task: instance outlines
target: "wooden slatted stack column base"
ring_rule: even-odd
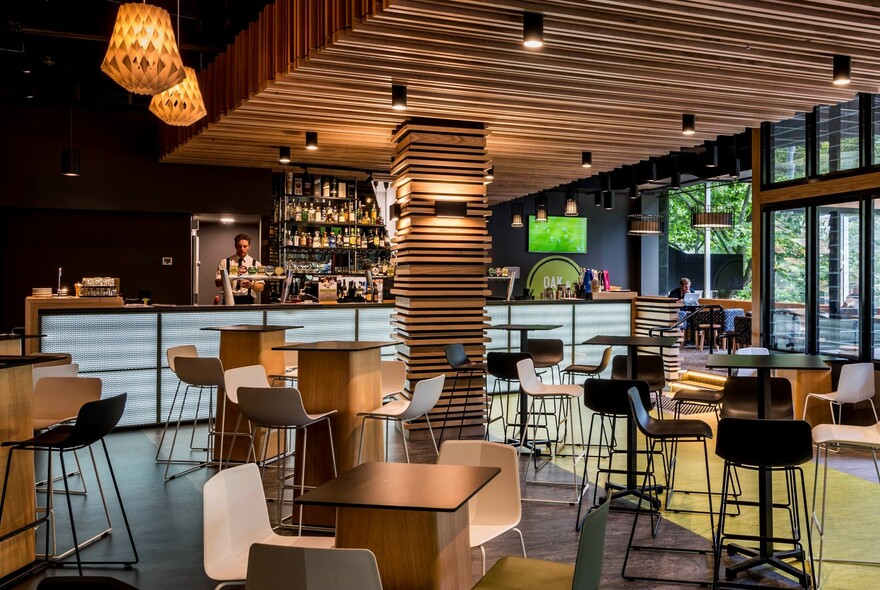
[[[411,388],[419,380],[445,373],[447,377],[442,398],[430,415],[436,433],[449,409],[448,429],[458,428],[463,419],[469,434],[482,433],[486,409],[486,383],[483,377],[472,379],[469,389],[467,378],[455,382],[455,373],[446,361],[444,346],[451,343],[462,343],[472,361],[485,359],[486,328],[490,319],[485,310],[486,296],[490,294],[485,269],[490,260],[488,253],[491,241],[486,226],[489,211],[484,182],[484,172],[489,167],[485,146],[487,132],[482,124],[453,121],[413,119],[402,124],[395,132],[396,155],[391,168],[401,213],[392,247],[396,255],[396,269],[394,287],[395,311],[392,317],[393,336],[399,343],[398,356],[407,362]],[[462,203],[467,209],[463,217],[440,217],[435,214],[435,203],[444,201]],[[426,422],[410,424],[410,429],[427,429]]]
[[[678,320],[678,312],[681,308],[680,302],[666,297],[650,296],[643,296],[635,299],[634,329],[633,336],[649,336],[652,328],[669,327]],[[681,368],[679,353],[680,348],[676,346],[663,349],[664,366],[667,380],[678,380]],[[653,335],[665,335],[679,338],[682,334],[682,330],[675,330],[661,334],[655,331]],[[657,348],[648,348],[643,352],[649,352],[657,355]]]

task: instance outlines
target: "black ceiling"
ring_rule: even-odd
[[[130,105],[142,106],[149,103],[150,96],[130,95],[106,76],[100,68],[119,5],[124,2],[107,0],[6,0],[0,3],[0,101],[51,106],[76,106],[88,108],[126,108]],[[164,8],[171,13],[173,23],[177,26],[178,4],[180,17],[178,41],[184,63],[199,71],[208,65],[259,13],[270,0],[150,0],[150,4]]]

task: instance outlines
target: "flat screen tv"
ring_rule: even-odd
[[[587,253],[587,219],[582,217],[548,216],[547,222],[536,223],[534,215],[529,215],[528,220],[528,251],[535,253],[577,253],[582,254]]]

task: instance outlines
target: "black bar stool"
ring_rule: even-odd
[[[716,455],[725,460],[722,494],[715,553],[715,583],[727,587],[754,587],[751,585],[734,583],[737,574],[763,564],[768,564],[796,578],[804,588],[811,588],[811,577],[807,570],[807,556],[812,570],[813,558],[810,527],[806,520],[809,513],[803,471],[798,465],[810,462],[813,456],[811,424],[803,420],[731,418],[722,418],[717,429]],[[727,505],[733,503],[739,506],[761,506],[760,502],[729,498],[733,467],[756,471],[761,470],[785,473],[787,490],[791,496],[791,537],[752,535],[725,532]],[[719,582],[722,547],[727,539],[757,542],[762,545],[778,543],[793,546],[789,551],[763,554],[757,549],[732,545],[727,549],[730,555],[737,553],[749,556],[746,560],[725,567],[725,582]],[[800,508],[798,504],[797,476],[799,476],[807,540],[807,555],[801,542]],[[782,559],[792,558],[801,561],[802,567],[798,569]],[[768,509],[786,506],[775,504]]]
[[[489,404],[487,414],[487,421],[485,438],[489,441],[489,424],[500,420],[502,424],[504,439],[509,440],[518,440],[518,435],[508,436],[508,423],[506,415],[509,407],[509,398],[498,417],[492,418],[492,413],[495,397],[505,392],[509,397],[511,391],[511,384],[518,381],[518,374],[516,364],[521,360],[532,357],[530,353],[501,352],[488,352],[487,357],[487,371],[495,380],[489,398]],[[506,391],[501,391],[500,384],[506,383]]]
[[[456,372],[454,378],[452,390],[448,399],[439,441],[442,442],[448,422],[452,406],[455,402],[455,393],[462,375],[467,375],[467,388],[465,392],[464,402],[461,408],[461,414],[458,438],[460,440],[466,416],[468,403],[470,398],[471,386],[474,376],[483,377],[486,373],[486,364],[478,361],[472,361],[468,358],[463,343],[452,343],[444,346],[445,355],[448,363]]]
[[[133,553],[133,559],[118,561],[83,561],[81,557],[67,478],[62,478],[67,501],[77,569],[82,576],[82,565],[121,565],[129,567],[139,561],[137,552],[104,437],[114,429],[123,415],[127,396],[125,393],[118,396],[86,403],[80,409],[74,424],[60,426],[43,432],[27,440],[3,442],[1,446],[10,448],[0,500],[0,522],[2,522],[11,465],[14,451],[28,450],[55,451],[59,453],[62,472],[66,474],[65,453],[87,448],[100,440]],[[31,522],[18,527],[0,537],[0,543],[16,535],[30,531],[49,520],[49,513]],[[52,481],[52,460],[47,460],[47,481]],[[50,561],[47,556],[47,561],[57,565],[66,565],[61,561]],[[48,556],[49,535],[46,535],[46,555]]]
[[[626,574],[631,550],[706,554],[715,552],[715,530],[707,445],[706,440],[712,438],[712,430],[708,423],[694,419],[675,419],[659,420],[651,417],[639,391],[634,387],[627,392],[633,417],[639,430],[646,438],[649,444],[648,462],[643,481],[643,489],[649,489],[649,481],[653,482],[653,454],[658,444],[667,445],[670,450],[669,464],[670,468],[669,479],[674,480],[675,456],[678,444],[682,442],[700,442],[703,447],[709,520],[712,534],[711,548],[706,549],[675,546],[637,545],[633,543],[641,509],[636,509],[621,574],[623,578],[631,580],[643,580],[661,583],[709,585],[709,581],[674,578],[661,578],[653,576],[635,576]],[[656,511],[654,502],[649,502],[652,536],[656,536],[660,521],[660,514]]]

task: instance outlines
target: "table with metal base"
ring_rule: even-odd
[[[729,580],[740,572],[767,564],[799,578],[802,574],[782,559],[800,556],[798,551],[775,552],[772,541],[773,533],[773,515],[772,470],[761,468],[758,475],[759,493],[759,534],[762,538],[757,549],[736,544],[728,544],[728,552],[732,554],[737,553],[750,558],[725,569]],[[771,372],[775,369],[804,370],[830,370],[820,357],[797,354],[748,355],[735,355],[709,354],[706,363],[707,368],[746,369],[755,369],[757,374],[758,418],[763,419],[770,415],[771,407]]]
[[[490,329],[502,330],[510,332],[519,332],[520,351],[524,353],[528,353],[528,335],[529,331],[540,331],[551,330],[562,327],[561,325],[537,324],[497,324],[490,326]],[[527,426],[528,396],[524,394],[521,387],[519,389],[519,412],[520,416],[519,425],[519,439],[508,439],[507,443],[519,446],[521,441],[524,446],[528,442],[527,435]]]
[[[637,378],[638,349],[642,347],[656,347],[661,348],[675,346],[678,339],[673,337],[597,335],[587,340],[581,344],[608,346],[627,346],[628,369],[627,378],[632,380]],[[637,480],[637,427],[634,420],[631,416],[627,421],[627,449],[626,484],[622,486],[618,484],[608,483],[609,488],[619,490],[613,494],[611,500],[630,495],[649,500],[659,506],[659,500],[652,496],[646,496],[644,490],[639,487]]]

